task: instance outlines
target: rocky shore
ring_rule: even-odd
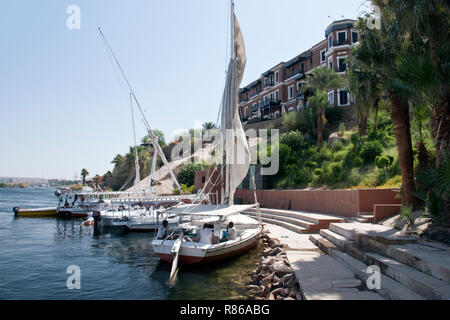
[[[256,292],[257,300],[302,300],[302,296],[299,287],[299,283],[288,261],[286,254],[284,245],[277,239],[270,238],[266,232],[261,237],[264,248],[258,266],[250,273],[251,283],[246,287]]]

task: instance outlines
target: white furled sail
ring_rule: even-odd
[[[238,110],[238,92],[244,73],[246,62],[246,55],[244,42],[241,30],[237,19],[234,13],[234,8],[232,3],[232,33],[232,41],[231,45],[232,51],[228,68],[226,83],[222,100],[221,129],[224,140],[224,151],[226,155],[225,172],[225,196],[228,200],[228,205],[233,205],[234,201],[234,194],[236,189],[247,175],[251,158],[250,152],[245,133],[242,126]]]

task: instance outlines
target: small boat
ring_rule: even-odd
[[[192,216],[192,221],[181,224],[179,229],[173,232],[171,236],[163,240],[155,239],[152,242],[153,249],[160,259],[169,263],[173,263],[176,255],[178,264],[186,264],[203,263],[217,261],[233,257],[249,250],[257,244],[262,227],[258,221],[242,215],[239,213],[255,207],[255,205],[234,206],[224,205],[208,205],[210,211],[205,211],[205,205],[200,206],[192,205],[187,205],[170,210],[177,211],[182,216]],[[213,226],[212,231],[213,235],[218,239],[218,243],[213,243],[209,244],[197,242],[193,240],[205,224]],[[233,222],[237,232],[237,238],[234,240],[225,240],[224,233],[229,222]],[[173,249],[179,243],[178,253],[173,255]]]
[[[179,222],[179,217],[176,215],[168,215],[164,213],[158,213],[158,211],[149,209],[151,210],[146,211],[145,214],[137,217],[133,217],[126,223],[125,227],[128,231],[137,232],[147,232],[156,231],[162,223],[162,221],[167,220],[168,222],[168,229],[172,229],[176,227]]]
[[[18,207],[14,207],[13,211],[16,216],[25,217],[54,217],[59,216],[59,212],[57,212],[57,208],[55,207],[40,208],[30,209],[22,209]]]
[[[191,216],[191,221],[180,225],[179,230],[174,231],[164,239],[153,239],[152,244],[153,250],[162,260],[172,264],[169,285],[174,283],[178,269],[178,264],[189,264],[211,262],[226,259],[240,254],[255,246],[258,242],[262,229],[259,206],[255,190],[255,204],[247,205],[235,205],[234,200],[234,195],[237,188],[248,173],[250,164],[251,156],[246,136],[238,112],[238,93],[246,62],[245,47],[240,27],[234,12],[234,1],[230,0],[231,51],[220,112],[221,123],[220,128],[222,136],[221,144],[224,155],[225,162],[221,164],[222,170],[217,169],[222,177],[221,186],[222,199],[220,205],[200,204],[189,204],[176,206],[168,209],[168,213],[176,213],[184,217]],[[238,236],[234,239],[226,239],[224,232],[228,222],[233,222]],[[259,221],[244,219],[241,213],[255,207],[258,213]],[[206,239],[200,235],[207,233],[200,229],[211,229],[212,234],[211,239]]]

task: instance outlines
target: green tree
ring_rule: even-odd
[[[315,69],[311,76],[308,77],[306,81],[306,85],[303,90],[304,93],[308,90],[312,90],[317,98],[310,98],[309,103],[314,105],[317,112],[317,144],[318,148],[322,148],[323,138],[324,110],[328,104],[327,95],[329,91],[344,87],[344,80],[334,70],[327,67],[320,67]]]
[[[419,84],[428,94],[434,100],[431,125],[432,125],[432,132],[435,144],[437,164],[439,166],[442,156],[450,146],[450,80],[450,67],[450,2],[446,0],[390,0],[386,1],[382,0],[377,0],[373,2],[380,6],[394,18],[395,22],[393,28],[399,35],[409,37],[406,39],[418,39],[424,46],[421,56],[424,60],[426,64],[430,64],[435,77],[424,77],[420,74],[415,73],[417,69],[410,69],[409,80]]]
[[[359,137],[367,135],[367,125],[370,112],[373,111],[375,115],[375,121],[374,130],[377,130],[378,120],[378,106],[381,94],[381,89],[380,79],[375,71],[373,67],[368,66],[364,62],[353,57],[349,64],[349,68],[346,74],[350,93],[354,99],[354,108],[358,122],[358,133]]]
[[[82,180],[82,184],[85,185],[85,182],[86,178],[89,174],[90,173],[86,170],[88,169],[83,168],[81,172]]]
[[[403,201],[404,206],[414,205],[416,203],[413,158],[410,126],[408,96],[408,86],[402,78],[405,74],[401,74],[398,66],[399,60],[409,51],[413,49],[410,40],[398,31],[396,17],[381,1],[375,1],[375,4],[379,5],[383,17],[381,25],[381,30],[367,28],[367,22],[361,18],[358,24],[361,36],[360,45],[355,49],[354,54],[357,59],[374,68],[384,88],[387,92],[391,103],[391,116],[394,127],[400,166],[402,175]]]

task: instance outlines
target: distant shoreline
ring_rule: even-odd
[[[0,183],[0,188],[18,188],[25,189],[31,187],[27,184],[23,183]]]

